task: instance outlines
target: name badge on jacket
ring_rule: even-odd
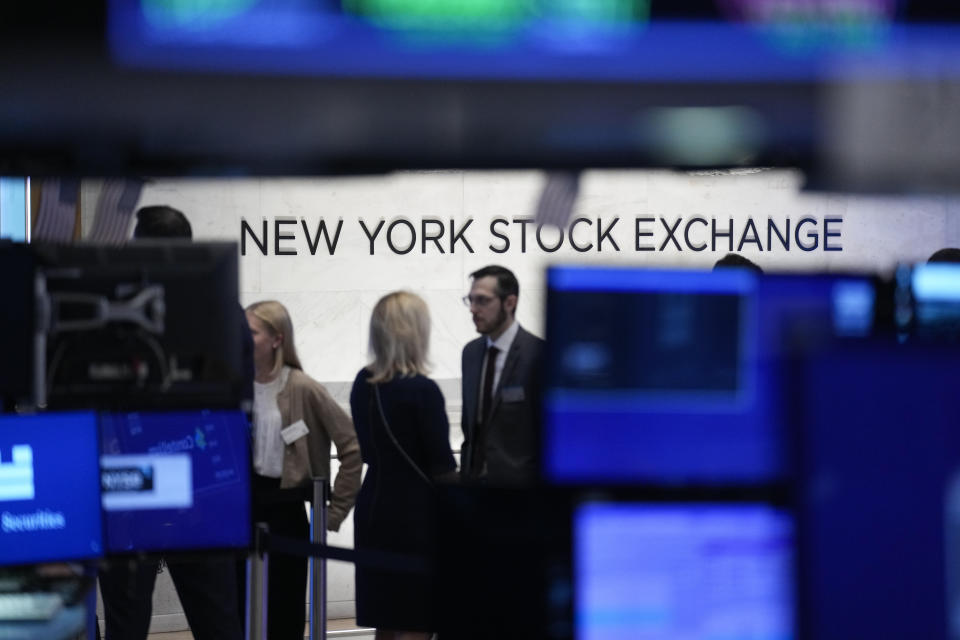
[[[525,398],[525,394],[523,386],[516,386],[514,387],[506,387],[501,390],[501,397],[503,402],[522,402]]]
[[[299,420],[296,422],[280,431],[281,436],[285,444],[289,445],[310,432],[308,428],[303,420]]]

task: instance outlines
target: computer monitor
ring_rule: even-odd
[[[601,268],[556,267],[548,270],[546,387],[544,405],[544,462],[547,481],[563,483],[748,483],[771,479],[781,466],[769,426],[745,418],[764,394],[765,381],[756,375],[756,276],[745,271],[707,272]]]
[[[251,513],[249,431],[245,414],[240,411],[181,411],[165,412],[101,413],[101,465],[106,544],[108,553],[142,553],[248,547],[251,540]]]
[[[34,339],[36,298],[35,291],[36,266],[34,257],[27,246],[0,239],[0,272],[3,278],[3,298],[0,306],[0,354],[4,354],[0,361],[0,411],[9,410],[22,401],[32,400],[35,386]]]
[[[800,576],[801,637],[820,640],[857,638],[960,638],[960,402],[960,352],[955,348],[900,344],[892,340],[884,344],[871,341],[838,345],[809,355],[798,363],[790,382],[797,399],[788,412],[798,446],[797,505]]]
[[[662,640],[712,640],[718,638],[765,640],[785,640],[796,637],[793,539],[795,526],[789,511],[762,503],[606,502],[586,502],[574,511],[574,602],[575,636],[578,640],[633,640],[643,638]]]
[[[32,415],[0,415],[0,566],[56,562],[95,558],[103,554],[100,502],[100,483],[96,415],[88,412],[73,413],[44,413]]]
[[[820,343],[838,336],[859,337],[871,335],[874,311],[873,280],[859,276],[793,275],[761,276],[736,268],[710,272],[570,267],[556,267],[548,271],[547,336],[543,440],[545,481],[569,485],[581,484],[751,486],[783,482],[789,473],[787,430],[781,408],[788,398],[782,370],[792,344]]]
[[[243,393],[243,373],[238,300],[237,251],[234,243],[140,242],[126,246],[66,245],[35,247],[45,280],[50,318],[45,358],[48,407],[117,410],[239,408]]]

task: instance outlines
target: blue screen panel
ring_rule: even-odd
[[[247,547],[251,536],[249,438],[246,415],[239,411],[192,411],[185,412],[115,413],[101,415],[101,461],[107,548],[112,553]]]
[[[873,285],[869,279],[855,276],[759,276],[737,269],[708,272],[568,267],[552,269],[548,275],[546,389],[544,407],[544,469],[546,481],[561,484],[755,485],[785,480],[789,471],[787,427],[782,407],[789,401],[784,372],[790,343],[817,344],[837,336],[860,337],[871,333],[873,316]]]
[[[549,271],[547,316],[548,358],[544,412],[545,471],[548,481],[564,483],[751,483],[768,481],[778,475],[783,467],[779,441],[763,416],[769,395],[767,378],[758,375],[756,277],[744,271],[707,272],[580,268],[559,268]]]
[[[27,416],[0,415],[0,565],[39,563],[99,557],[103,552],[96,416],[92,413],[50,413]]]
[[[578,507],[574,521],[575,603],[576,637],[580,640],[786,640],[794,637],[793,524],[789,513],[763,504],[593,503]]]
[[[957,400],[960,383],[959,352],[942,346],[925,348],[902,345],[854,344],[806,359],[792,384],[802,400],[803,411],[792,414],[800,449],[798,517],[805,522],[799,542],[800,560],[804,567],[800,595],[805,608],[803,636],[825,640],[859,638],[960,638],[960,404]]]

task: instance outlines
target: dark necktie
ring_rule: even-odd
[[[490,414],[492,399],[496,357],[500,350],[496,347],[491,345],[487,351],[485,370],[482,392],[482,415],[478,415],[481,423],[486,422]]]
[[[483,385],[481,395],[481,401],[477,415],[477,421],[471,455],[470,473],[475,477],[481,477],[485,465],[486,439],[486,430],[483,426],[489,416],[492,400],[496,358],[499,351],[495,346],[490,346],[487,351],[484,373]]]

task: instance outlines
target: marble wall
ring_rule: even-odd
[[[960,201],[947,198],[878,198],[801,192],[802,176],[797,172],[777,170],[722,174],[689,174],[647,171],[592,171],[584,175],[574,215],[608,223],[619,216],[612,236],[622,250],[614,251],[608,239],[601,250],[579,253],[566,242],[555,254],[539,250],[528,227],[527,252],[520,252],[520,224],[500,225],[497,230],[511,238],[511,248],[501,255],[492,250],[504,243],[489,233],[491,219],[532,217],[544,178],[541,172],[419,172],[367,177],[303,179],[158,180],[145,187],[140,204],[168,204],[184,211],[192,221],[196,238],[240,241],[242,219],[260,235],[264,218],[268,221],[270,254],[264,257],[248,235],[246,255],[240,259],[242,303],[275,298],[289,307],[297,332],[297,343],[307,371],[326,382],[349,382],[366,360],[370,308],[383,293],[400,288],[415,290],[429,302],[433,321],[432,355],[436,379],[458,380],[460,347],[475,334],[467,311],[460,302],[472,270],[496,261],[515,270],[522,285],[518,315],[521,323],[539,334],[543,329],[542,309],[545,266],[563,262],[706,268],[727,251],[722,237],[716,251],[695,252],[670,245],[663,251],[635,252],[635,217],[665,218],[669,224],[695,216],[714,218],[722,229],[732,217],[737,240],[748,217],[754,220],[766,245],[764,222],[770,217],[780,224],[788,217],[795,223],[804,216],[842,219],[831,228],[840,231],[842,251],[801,251],[794,243],[788,252],[777,242],[770,252],[747,243],[741,252],[769,270],[888,270],[898,261],[922,260],[939,247],[960,243]],[[383,240],[390,223],[404,217],[418,228],[424,218],[447,222],[442,255],[431,242],[422,254],[420,241],[410,253],[398,256]],[[321,218],[330,229],[343,220],[336,252],[331,256],[323,240],[313,256],[300,223],[282,228],[296,237],[281,244],[299,256],[273,256],[274,224],[277,219],[304,220],[313,235]],[[449,253],[449,220],[458,228],[473,218],[466,234],[474,253],[460,243]],[[642,241],[658,247],[667,235],[660,220],[642,225],[655,233]],[[596,223],[579,225],[575,237],[582,246],[596,239]],[[372,230],[382,219],[387,223],[376,240],[374,256],[359,220]],[[403,224],[395,230],[395,244],[402,248],[409,237]],[[699,225],[693,230],[696,243],[710,237]],[[550,228],[543,232],[544,243],[553,242],[558,232]]]
[[[370,311],[380,295],[400,287],[423,295],[431,310],[433,374],[443,389],[450,411],[453,448],[459,447],[460,347],[476,335],[461,298],[469,288],[469,272],[492,262],[513,268],[522,285],[517,317],[524,326],[543,335],[544,267],[556,263],[591,263],[708,269],[729,247],[697,252],[670,244],[662,251],[636,252],[635,219],[655,218],[642,224],[655,235],[642,237],[642,243],[658,247],[667,239],[661,216],[670,226],[679,218],[716,218],[721,229],[732,219],[737,238],[750,218],[757,224],[764,249],[748,243],[741,252],[769,270],[855,270],[888,271],[896,262],[923,260],[939,247],[960,245],[960,200],[943,197],[873,197],[803,192],[801,174],[783,169],[689,174],[658,171],[592,171],[584,174],[573,215],[592,220],[579,226],[573,237],[582,247],[596,240],[598,218],[603,229],[620,217],[610,235],[620,248],[617,252],[607,239],[598,251],[577,252],[566,243],[553,254],[539,249],[528,227],[527,252],[519,250],[521,225],[512,220],[532,216],[545,179],[542,172],[417,172],[364,177],[302,179],[156,180],[145,186],[140,205],[167,204],[185,211],[192,223],[196,239],[241,241],[241,220],[260,234],[263,220],[268,221],[270,254],[264,257],[248,236],[246,255],[240,259],[242,304],[265,299],[279,299],[291,311],[299,351],[307,373],[324,382],[345,406],[351,381],[367,360],[367,334]],[[827,217],[841,236],[830,241],[842,251],[801,251],[794,243],[788,252],[778,244],[767,251],[765,224],[769,217],[781,225],[788,217],[795,223],[806,215],[817,220],[819,230]],[[390,250],[383,237],[390,224],[401,219],[409,220],[419,233],[423,219],[439,219],[446,230],[440,249],[432,242],[401,255]],[[330,569],[331,616],[352,615],[353,567],[334,562]],[[330,230],[343,223],[333,256],[322,240],[313,256],[299,221],[304,220],[313,235],[321,218]],[[293,220],[282,227],[296,239],[282,241],[281,247],[299,252],[296,256],[273,255],[275,220]],[[93,212],[99,186],[87,180],[82,191],[82,210]],[[511,250],[497,254],[504,241],[490,234],[490,221],[501,216],[509,221],[497,228],[511,240]],[[465,234],[474,252],[460,243],[449,251],[450,225],[459,230],[473,218]],[[371,231],[383,219],[385,223],[371,253],[370,241],[358,223],[361,219]],[[330,541],[348,547],[352,542],[351,520]],[[393,244],[406,247],[405,223],[397,223]],[[552,228],[543,232],[544,243],[553,243],[559,235]],[[693,244],[709,238],[700,226]]]

